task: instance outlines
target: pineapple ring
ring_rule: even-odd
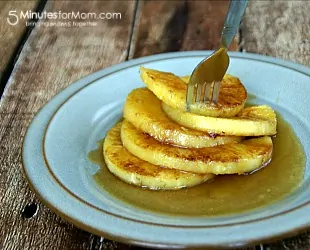
[[[267,105],[255,106],[245,108],[235,117],[229,118],[207,117],[186,112],[181,111],[173,108],[169,106],[162,102],[162,107],[165,112],[169,118],[182,125],[189,128],[216,134],[221,135],[248,136],[254,136],[275,135],[277,132],[277,122],[276,115],[273,109]]]
[[[273,144],[271,138],[267,136],[253,139],[245,140],[240,143],[226,144],[213,147],[203,148],[182,148],[160,143],[157,140],[137,129],[131,124],[128,121],[124,120],[121,130],[121,138],[125,148],[134,155],[144,160],[153,164],[190,172],[199,173],[228,174],[241,174],[254,171],[268,164],[271,159],[273,148]]]
[[[239,79],[230,75],[225,75],[221,85],[219,97],[217,104],[210,104],[204,103],[194,104],[190,106],[191,112],[200,115],[216,117],[233,117],[243,109],[247,97],[247,93],[245,88],[242,84]],[[168,105],[174,108],[186,111],[186,93],[187,87],[185,81],[186,77],[181,78],[171,73],[148,69],[141,67],[140,70],[141,74],[140,75],[142,80],[147,86],[157,97]]]
[[[150,189],[163,189],[167,190],[178,189],[185,187],[191,187],[197,185],[214,178],[214,175],[210,174],[199,174],[189,173],[173,169],[165,168],[151,164],[136,157],[129,152],[123,147],[120,136],[121,127],[122,123],[119,123],[109,131],[105,139],[103,146],[103,150],[104,158],[108,168],[111,172],[125,182]]]
[[[208,133],[186,128],[170,119],[161,108],[161,102],[151,91],[146,88],[140,88],[132,91],[127,97],[123,112],[125,120],[126,119],[137,128],[150,135],[161,142],[185,147],[198,148],[214,146],[222,144],[238,142],[242,141],[242,137],[228,136],[213,136]]]

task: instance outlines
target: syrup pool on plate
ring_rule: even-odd
[[[104,162],[102,150],[102,139],[98,144],[98,149],[89,153],[89,159],[100,166],[100,170],[94,175],[94,179],[99,186],[116,198],[133,206],[153,212],[168,214],[188,216],[214,216],[234,214],[244,212],[270,204],[280,200],[292,193],[302,183],[306,161],[305,153],[300,142],[291,126],[277,113],[278,126],[277,124],[278,134],[273,138],[274,148],[272,161],[264,168],[250,175],[228,175],[218,176],[212,181],[190,188],[185,188],[180,190],[170,191],[161,190],[157,191],[140,188],[126,183],[116,177],[109,171]]]

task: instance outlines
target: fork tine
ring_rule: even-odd
[[[205,81],[202,85],[201,99],[203,99],[200,101],[204,102],[205,97],[206,93],[206,88],[207,84]]]
[[[203,101],[202,96],[202,90],[203,84],[197,84],[196,97],[195,101],[197,102],[201,102]]]
[[[196,83],[194,86],[193,99],[193,103],[197,102],[196,101],[197,88],[198,84]]]
[[[211,85],[212,84],[207,82],[205,85],[204,100],[202,101],[206,102],[210,102],[211,99],[210,98]]]
[[[193,84],[188,84],[187,89],[186,101],[187,105],[187,111],[190,111],[190,109],[189,105],[192,104],[193,104],[194,100],[195,85]]]
[[[213,103],[217,103],[220,90],[221,82],[219,81],[215,82],[214,85],[212,95],[212,101]]]

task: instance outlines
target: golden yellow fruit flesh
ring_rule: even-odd
[[[162,107],[165,112],[168,116],[170,118],[181,125],[189,128],[216,134],[223,135],[246,136],[255,136],[274,135],[277,133],[276,129],[277,125],[277,121],[275,111],[270,107],[265,105],[248,107],[243,109],[236,117],[229,118],[225,118],[209,117],[193,114],[189,112],[184,112],[173,108],[169,106],[162,102]]]
[[[120,136],[120,134],[122,123],[119,123],[109,131],[105,139],[103,147],[103,155],[108,168],[111,172],[125,182],[150,189],[164,189],[168,190],[194,186],[204,182],[213,178],[214,174],[196,174],[157,166],[140,159],[133,155],[124,148]]]
[[[229,75],[225,75],[220,88],[219,98],[217,104],[200,103],[191,105],[190,108],[191,113],[207,116],[218,117],[232,117],[239,113],[244,106],[247,96],[246,90],[238,78]],[[179,110],[186,111],[186,97],[187,85],[181,78],[171,73],[154,70],[141,67],[140,70],[140,75],[142,80],[147,86],[157,97],[168,105]]]
[[[121,130],[121,137],[124,147],[130,152],[141,159],[156,165],[160,165],[175,169],[197,173],[230,174],[241,174],[254,171],[269,163],[272,155],[273,147],[272,141],[270,137],[263,137],[245,140],[240,143],[228,144],[205,148],[181,148],[161,143],[150,136],[138,130],[131,124],[126,119],[123,123]]]
[[[240,142],[243,137],[227,136],[215,136],[208,133],[186,128],[170,119],[163,110],[161,106],[161,102],[151,91],[146,88],[140,88],[132,91],[127,97],[123,112],[124,118],[136,127],[144,132],[149,134],[156,139],[164,143],[186,147],[197,148],[214,146],[222,144]]]

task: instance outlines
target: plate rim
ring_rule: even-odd
[[[211,53],[211,51],[189,51],[185,52],[174,52],[148,56],[128,61],[103,69],[85,77],[71,84],[67,87],[63,89],[46,103],[36,114],[28,126],[24,139],[22,149],[22,160],[23,170],[29,185],[44,204],[61,217],[77,226],[93,233],[98,234],[97,230],[77,221],[71,221],[74,220],[61,211],[44,199],[40,192],[34,187],[27,173],[27,169],[23,154],[26,152],[25,143],[28,137],[28,133],[31,126],[33,126],[34,119],[41,114],[44,110],[52,101],[57,99],[65,90],[69,90],[73,85],[77,88],[73,92],[66,97],[65,100],[58,104],[56,109],[52,116],[49,117],[47,125],[44,129],[44,137],[49,124],[53,117],[61,107],[63,105],[73,96],[92,83],[112,73],[116,73],[118,70],[122,70],[126,68],[136,66],[143,63],[159,60],[171,59],[179,57],[198,57],[205,56]],[[281,59],[254,54],[237,52],[231,52],[231,56],[238,58],[255,60],[278,65],[296,71],[305,75],[310,76],[310,69],[302,65],[286,61]],[[173,245],[163,245],[156,243],[155,244],[148,241],[144,242],[140,240],[138,241],[128,239],[118,238],[105,232],[99,231],[100,235],[107,234],[107,238],[114,239],[117,241],[133,244],[156,247],[170,247]],[[299,228],[293,228],[286,232],[289,235],[297,233],[310,227],[310,225],[306,225]],[[267,237],[267,239],[284,237],[286,233],[279,233],[279,235],[273,235],[273,237]],[[188,245],[191,247],[209,246],[214,247],[214,245],[202,244],[204,245]],[[223,245],[223,247],[242,246],[239,244],[235,244],[233,245]],[[253,241],[248,241],[243,244],[245,245],[254,244]],[[265,238],[254,240],[256,242],[262,242]],[[288,211],[299,209],[300,205]],[[184,247],[184,245],[174,245],[177,247]],[[165,225],[165,227],[170,227],[170,225]],[[239,225],[244,223],[236,223]],[[277,216],[275,215],[270,217]],[[304,204],[303,206],[308,204]]]

